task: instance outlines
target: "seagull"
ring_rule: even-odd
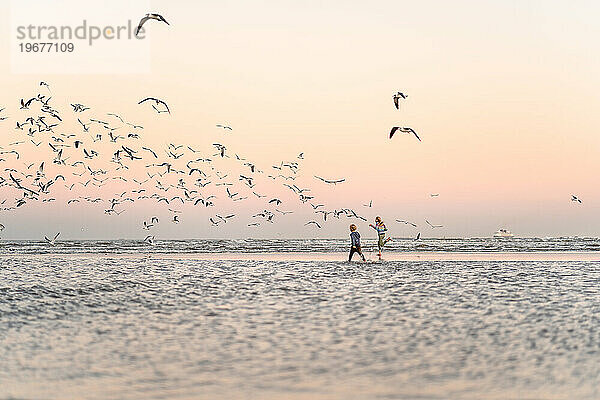
[[[417,225],[411,222],[403,220],[398,220],[397,218],[396,222],[401,223],[402,223],[413,226],[413,227],[417,227]]]
[[[44,238],[50,245],[54,246],[56,240],[60,234],[60,232],[58,232],[51,241],[47,236],[44,236]]]
[[[274,210],[282,214],[283,215],[290,214],[294,212],[292,211],[285,211],[277,209]]]
[[[157,113],[168,112],[170,115],[170,110],[166,102],[163,101],[163,100],[152,97],[148,97],[143,99],[137,104],[141,104],[147,101],[154,101],[158,107],[158,105],[162,105],[167,109],[165,110],[160,110],[154,105],[152,105],[153,107],[157,112]]]
[[[152,245],[154,245],[154,235],[148,235],[144,240],[145,243]]]
[[[142,151],[143,150],[149,151],[155,158],[158,158],[157,154],[151,149],[146,147],[142,147]]]
[[[396,131],[398,131],[402,133],[411,133],[420,141],[421,141],[420,137],[419,137],[414,129],[406,127],[399,127],[395,126],[394,128],[393,126],[389,134],[389,138],[391,139]]]
[[[420,232],[419,232],[414,240],[420,240],[421,234]]]
[[[88,132],[89,130],[89,123],[88,125],[84,124],[78,117],[78,122],[82,125],[84,132]]]
[[[276,198],[275,198],[271,200],[267,203],[276,203],[274,204],[279,205],[283,202],[282,201]]]
[[[364,207],[368,207],[371,208],[372,206],[372,200],[369,200],[371,201],[367,204],[363,204]]]
[[[218,214],[216,214],[215,217],[226,223],[228,219],[235,217],[235,214],[228,215],[224,216],[222,216]]]
[[[221,128],[232,131],[232,128],[229,126],[220,124],[216,124],[216,127]]]
[[[435,225],[431,224],[427,219],[426,222],[432,229],[437,228],[441,228],[444,226],[442,225]]]
[[[156,21],[167,23],[165,24],[170,25],[160,14],[152,13],[148,13],[141,19],[135,32],[135,36],[139,36],[138,35],[143,25],[149,20],[158,20]]]
[[[318,222],[314,221],[310,221],[305,224],[304,225],[306,226],[310,224],[314,224],[315,225],[319,228],[321,228],[321,226]]]
[[[32,98],[25,102],[23,99],[21,99],[20,104],[21,105],[20,109],[28,109],[31,104],[37,98]]]
[[[439,195],[439,193],[434,193],[436,194],[430,194],[430,197],[438,197]]]
[[[304,159],[304,152],[302,152],[296,157],[299,159]]]
[[[580,203],[581,205],[582,201],[582,200],[577,197],[578,196],[572,195],[571,200],[571,201]]]
[[[72,107],[74,112],[82,112],[89,109],[90,108],[85,106],[85,105],[78,103],[74,103],[76,104],[71,104],[71,108]]]
[[[324,182],[329,184],[333,184],[336,185],[337,183],[341,183],[345,181],[345,179],[332,180],[328,180],[318,176],[313,176],[316,178]]]
[[[403,93],[399,92],[397,92],[397,93],[393,95],[393,99],[396,109],[399,109],[399,100],[402,99],[406,99],[408,96]]]

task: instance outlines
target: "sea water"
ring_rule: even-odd
[[[513,398],[594,399],[600,396],[600,262],[582,260],[538,261],[468,260],[391,261],[365,264],[345,262],[347,241],[189,241],[159,242],[151,247],[134,241],[60,242],[54,248],[35,242],[2,242],[0,254],[0,399],[499,399]],[[597,249],[597,239],[509,240],[426,240],[432,251],[497,252],[511,251],[531,252]],[[293,255],[303,251],[333,251],[331,259],[314,261]],[[194,257],[196,252],[225,252],[239,255],[233,259]],[[288,250],[288,257],[269,261],[252,254]],[[388,256],[407,250],[411,242],[397,240]]]

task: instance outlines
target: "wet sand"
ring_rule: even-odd
[[[343,262],[347,261],[348,254],[340,252],[314,252],[246,253],[227,252],[219,253],[214,252],[208,253],[87,253],[64,253],[58,252],[36,256],[42,258],[54,256],[63,256],[67,254],[71,257],[102,257],[170,259],[214,260],[263,261],[320,261]],[[383,261],[516,261],[600,261],[600,252],[562,251],[555,252],[391,252],[383,254]],[[30,254],[14,254],[10,255],[0,255],[0,259],[15,258],[24,256],[29,257],[37,257]],[[377,255],[374,251],[370,253],[364,252],[368,262],[377,262]],[[361,262],[359,257],[356,253],[353,258],[353,262]]]

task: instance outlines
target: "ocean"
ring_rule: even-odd
[[[530,238],[509,240],[481,239],[396,239],[386,249],[384,262],[346,263],[348,240],[212,240],[158,241],[152,246],[136,241],[58,241],[55,247],[32,241],[0,241],[0,399],[485,399],[600,399],[600,240],[595,238]],[[374,259],[373,241],[363,243],[369,258]],[[400,259],[408,253],[422,258]]]

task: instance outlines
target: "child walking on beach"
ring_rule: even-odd
[[[350,230],[351,246],[349,257],[349,262],[351,261],[354,254],[356,252],[361,256],[362,260],[362,261],[366,261],[365,257],[362,252],[361,249],[360,239],[360,235],[355,224],[351,224],[350,226]]]
[[[387,229],[381,218],[378,215],[375,219],[375,225],[371,224],[370,223],[370,227],[374,228],[377,232],[378,236],[378,257],[380,261],[381,259],[382,249],[387,242],[392,240],[391,237],[385,238],[385,236]]]

